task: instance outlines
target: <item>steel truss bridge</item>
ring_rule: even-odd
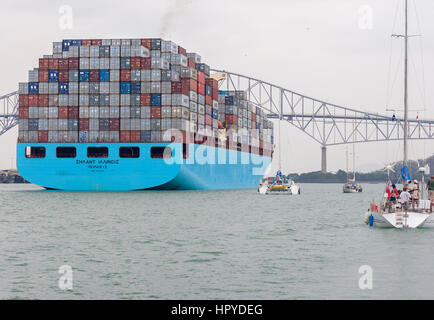
[[[250,102],[262,108],[269,119],[280,119],[286,121],[306,134],[321,145],[322,153],[321,163],[323,172],[327,172],[326,151],[328,146],[377,141],[402,140],[404,136],[404,120],[398,117],[393,119],[389,116],[372,113],[339,106],[306,96],[264,81],[250,77],[222,70],[210,70],[224,76],[219,82],[220,90],[230,90],[245,91]],[[0,136],[18,124],[18,92],[13,92],[0,97]],[[434,139],[434,120],[409,120],[408,139],[417,140]]]

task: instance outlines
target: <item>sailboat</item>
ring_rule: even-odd
[[[413,193],[411,197],[408,191],[409,183],[411,179],[408,164],[408,37],[408,0],[405,0],[405,35],[399,35],[399,37],[403,37],[405,41],[405,66],[404,77],[405,81],[404,86],[404,148],[402,174],[402,181],[403,191],[399,194],[395,184],[391,184],[389,172],[392,166],[388,166],[388,179],[385,190],[380,204],[378,205],[374,202],[371,203],[370,208],[365,216],[365,222],[371,227],[398,228],[411,228],[434,227],[434,216],[432,213],[432,205],[431,200],[424,199],[423,191],[424,189],[424,178],[425,170],[420,170],[422,177],[421,185],[419,188],[417,183],[413,183],[412,189]],[[419,195],[416,198],[415,194]]]
[[[278,125],[279,138],[278,157],[278,170],[275,176],[264,176],[259,182],[258,192],[263,195],[268,195],[273,194],[277,195],[280,194],[293,195],[300,194],[301,192],[299,183],[298,185],[291,179],[288,176],[282,175],[281,168],[282,168],[281,161],[281,153],[280,155],[281,147],[281,136],[280,129],[281,117],[280,115]]]
[[[363,191],[362,186],[361,186],[356,183],[355,164],[355,153],[354,142],[353,145],[353,176],[352,180],[349,176],[348,161],[348,150],[346,151],[347,161],[347,180],[345,184],[343,186],[343,192],[346,193],[359,193]]]

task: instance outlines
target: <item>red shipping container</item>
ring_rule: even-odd
[[[38,105],[38,103],[39,95],[28,95],[28,106],[31,107],[37,107]]]
[[[19,109],[19,119],[28,119],[29,117],[29,107],[25,106],[20,106]]]
[[[213,106],[212,105],[212,97],[207,95],[205,97],[205,104]]]
[[[197,93],[203,95],[205,95],[205,86],[202,82],[201,84],[198,80],[197,87]]]
[[[131,81],[131,71],[129,70],[120,70],[120,81]]]
[[[91,41],[91,45],[94,46],[101,46],[102,44],[102,40],[100,39],[92,39]]]
[[[151,69],[151,58],[149,57],[150,58],[145,58],[141,57],[140,59],[140,63],[141,69]]]
[[[189,95],[189,91],[192,91],[197,92],[197,81],[193,79],[189,78],[184,78],[182,79],[181,80],[182,90],[182,94]]]
[[[209,115],[205,115],[205,124],[209,126],[212,126],[212,117]]]
[[[214,89],[218,89],[218,81],[214,79],[210,78],[206,78],[208,79],[205,79],[205,84],[213,88]]]
[[[141,94],[141,106],[150,106],[151,104],[151,94]]]
[[[91,46],[92,44],[92,40],[86,39],[87,40],[82,40],[82,46]]]
[[[212,94],[212,99],[218,101],[218,87],[217,89],[213,89]]]
[[[26,94],[19,94],[19,106],[22,107],[20,106],[27,107],[28,105],[28,95]]]
[[[182,83],[180,82],[172,82],[171,86],[171,90],[172,94],[181,94],[182,92]]]
[[[49,70],[57,70],[59,67],[59,59],[57,58],[49,58],[48,61],[48,66]]]
[[[81,118],[83,119],[79,119],[79,130],[82,131],[88,131],[89,129],[89,119],[85,119]]]
[[[78,70],[79,68],[79,58],[69,58],[68,61],[68,68],[72,70]]]
[[[161,107],[157,106],[152,106],[151,109],[151,118],[161,118]]]
[[[188,67],[195,69],[195,63],[192,59],[188,58]]]
[[[39,61],[39,70],[48,70],[49,68],[48,60],[50,59],[44,58],[40,58]]]
[[[59,70],[68,70],[69,68],[69,59],[67,58],[62,58],[64,59],[59,59]]]
[[[38,134],[38,142],[41,143],[47,143],[48,141],[48,131],[39,131]]]
[[[187,56],[187,52],[186,49],[182,48],[184,47],[178,46],[178,53],[183,55],[186,56]]]
[[[140,69],[141,67],[141,58],[139,57],[131,57],[130,62],[131,69]]]
[[[59,70],[58,75],[58,81],[61,82],[68,82],[69,80],[69,71],[67,70]],[[47,76],[48,78],[48,75]]]
[[[39,94],[39,99],[38,99],[39,101],[38,102],[39,106],[44,107],[48,107],[49,105],[49,98],[48,94],[41,94],[40,96]]]
[[[118,119],[110,119],[109,122],[109,130],[112,131],[119,131],[120,129],[120,120]]]
[[[68,119],[68,107],[64,107],[64,106],[62,107],[58,107],[58,118],[61,119]]]
[[[130,142],[134,143],[141,142],[141,136],[140,131],[131,131],[130,134]]]
[[[205,84],[205,74],[203,72],[199,71],[197,71],[197,79],[198,83]]]
[[[252,113],[252,123],[255,123],[256,121],[256,114]],[[253,127],[256,128],[256,127],[257,126]]]
[[[120,142],[127,143],[129,143],[131,140],[131,136],[130,131],[120,131]]]
[[[39,70],[38,73],[38,81],[41,82],[48,82],[48,75],[49,71],[47,70]]]
[[[71,119],[75,119],[79,118],[79,107],[74,106],[70,106],[66,108],[68,108],[68,118]]]
[[[90,70],[89,75],[89,81],[92,82],[99,82],[99,70]]]
[[[141,39],[141,45],[145,47],[146,48],[151,49],[151,39]]]
[[[238,117],[236,115],[226,114],[225,117],[226,123],[229,124],[237,124],[238,122]]]

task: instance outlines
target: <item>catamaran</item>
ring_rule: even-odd
[[[418,181],[414,180],[411,187],[412,195],[409,193],[411,179],[408,164],[408,37],[408,0],[405,0],[405,35],[394,35],[397,37],[403,37],[405,41],[404,90],[404,145],[403,166],[401,170],[401,176],[403,189],[401,193],[397,190],[396,185],[391,183],[390,178],[390,174],[391,166],[388,167],[388,179],[382,199],[379,204],[372,202],[368,211],[365,216],[365,222],[372,227],[397,228],[411,228],[434,227],[434,216],[432,213],[432,202],[424,197],[424,183],[425,168],[420,168],[419,172],[422,176],[421,186],[419,187]]]
[[[281,161],[281,132],[280,128],[281,120],[281,115],[278,121],[278,126],[279,146],[277,150],[278,158],[278,170],[275,176],[271,176],[267,175],[268,169],[265,176],[259,182],[258,192],[263,195],[271,195],[269,194],[277,195],[281,194],[294,195],[301,194],[300,185],[295,183],[289,176],[282,175],[281,168],[282,168]]]

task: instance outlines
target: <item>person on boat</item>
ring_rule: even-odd
[[[427,181],[427,185],[426,187],[428,191],[428,199],[432,201],[434,201],[434,175],[432,175],[430,179]]]
[[[401,205],[401,209],[403,209],[407,210],[409,201],[410,201],[411,197],[410,193],[408,192],[408,188],[406,187],[404,187],[402,192],[400,193]]]
[[[395,204],[397,199],[397,194],[393,188],[392,191],[390,193],[389,197],[389,201],[393,204]]]
[[[411,192],[410,190],[412,203],[413,208],[418,204],[420,197],[420,192],[418,182],[419,181],[415,180],[413,182],[413,186]]]

